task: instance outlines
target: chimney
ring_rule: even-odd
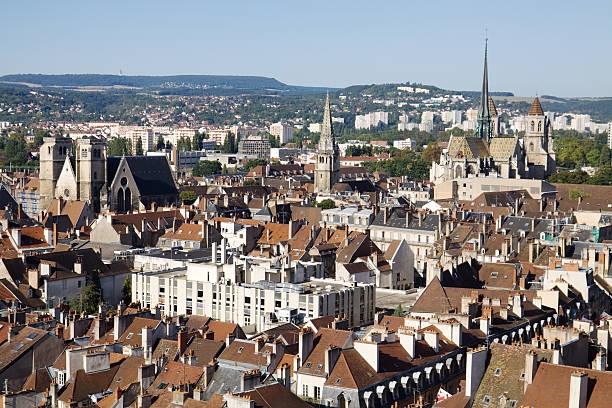
[[[467,354],[466,371],[466,384],[465,395],[472,400],[479,386],[485,372],[488,350],[486,347],[480,347],[482,348],[469,350]]]
[[[179,354],[180,355],[182,356],[186,349],[188,344],[189,337],[189,333],[187,332],[183,329],[180,329],[177,338],[177,346]]]
[[[293,235],[293,220],[291,219],[289,220],[288,229],[288,239],[292,239]]]
[[[280,376],[281,382],[286,388],[290,390],[291,384],[291,367],[288,363],[284,363],[279,368],[280,372]]]
[[[21,229],[17,228],[15,228],[11,230],[11,235],[13,238],[13,239],[18,247],[21,247]],[[55,228],[55,223],[54,226]]]
[[[325,371],[327,376],[330,375],[336,362],[340,355],[341,350],[339,347],[335,347],[330,345],[325,351]]]
[[[53,379],[50,385],[49,394],[51,398],[51,406],[53,407],[57,407],[58,387],[55,379]]]
[[[534,378],[536,373],[538,364],[536,352],[533,349],[527,352],[525,359],[525,391],[527,386],[532,384]]]
[[[421,211],[419,211],[418,214],[418,224],[420,228],[422,225],[423,219],[423,215]]]
[[[217,243],[215,242],[212,243],[211,258],[211,263],[215,264],[217,261]]]
[[[142,393],[138,395],[137,400],[137,408],[150,408],[152,403],[152,395],[148,394],[142,394]]]
[[[489,319],[488,317],[481,317],[479,320],[480,325],[479,326],[481,331],[487,336],[489,335],[489,328],[490,324]]]
[[[405,328],[401,327],[398,329],[398,333],[400,344],[404,349],[410,356],[411,358],[415,358],[415,351],[416,341],[414,332],[410,331]]]
[[[227,243],[227,242],[226,238],[222,238],[221,243],[221,263],[224,264],[226,263]]]
[[[587,402],[588,376],[586,372],[582,371],[577,371],[572,373],[570,378],[570,382],[569,403],[568,408],[586,408]]]
[[[314,336],[313,332],[310,328],[306,327],[301,330],[299,334],[298,355],[300,359],[300,366],[305,362],[313,348],[313,344]]]
[[[265,342],[263,338],[259,338],[255,340],[254,347],[254,351],[256,354],[261,352],[264,346],[265,346]]]
[[[83,273],[83,265],[82,260],[80,256],[77,256],[76,260],[73,265],[73,269],[75,273],[80,275],[81,274]]]
[[[437,353],[439,352],[439,333],[436,331],[431,331],[427,330],[425,331],[424,332],[424,339],[427,344]]]
[[[242,374],[240,381],[240,391],[243,392],[251,390],[258,386],[260,382],[261,378],[261,374],[259,370],[254,370],[250,371],[247,371]]]
[[[523,303],[520,295],[519,295],[514,296],[514,297],[512,309],[514,314],[518,316],[519,318],[523,318],[524,314]]]
[[[377,373],[380,372],[380,364],[379,347],[379,343],[362,340],[356,340],[353,345],[354,348],[361,356]]]
[[[383,224],[386,224],[387,222],[387,207],[384,207],[383,210]]]
[[[230,346],[233,341],[235,340],[235,336],[233,334],[229,334],[226,338],[225,342],[226,344],[226,348]]]
[[[22,219],[23,215],[23,210],[22,205],[20,202],[18,205],[18,218],[19,220]]]

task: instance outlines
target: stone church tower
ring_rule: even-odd
[[[329,194],[334,184],[338,181],[339,177],[340,164],[339,149],[333,134],[332,120],[330,110],[329,94],[327,95],[325,106],[320,139],[316,149],[317,159],[315,167],[315,178],[314,182],[315,192],[322,194]]]
[[[67,158],[71,156],[71,139],[63,137],[45,137],[44,142],[40,149],[40,177],[39,175],[40,185],[39,189],[40,195],[40,209],[46,209],[55,197],[56,185]]]
[[[107,143],[101,139],[87,138],[77,140],[76,153],[76,175],[78,187],[78,200],[91,202],[96,212],[100,210],[100,204],[101,192],[104,188],[106,184]]]
[[[106,179],[107,145],[105,141],[94,138],[84,138],[78,140],[75,147],[77,157],[72,157],[72,139],[63,137],[46,137],[40,151],[40,204],[42,209],[46,209],[53,198],[61,197],[66,200],[77,200],[90,202],[96,211],[100,211],[101,195],[105,192]]]
[[[551,131],[552,130],[550,121],[544,114],[538,97],[536,96],[526,118],[526,130],[524,138],[524,147],[526,151],[527,163],[527,167],[530,178],[543,179],[556,172],[556,155],[553,149],[553,145]]]

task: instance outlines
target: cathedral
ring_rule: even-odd
[[[339,149],[334,136],[330,108],[329,95],[327,95],[324,112],[320,138],[316,151],[316,161],[314,177],[314,184],[315,192],[319,194],[330,194],[333,186],[339,179],[340,167],[340,156]]]
[[[93,137],[78,139],[73,149],[72,139],[63,137],[46,137],[40,149],[40,207],[46,209],[54,197],[69,200],[87,201],[92,205],[95,211],[108,210],[115,212],[127,212],[142,209],[150,209],[154,202],[160,207],[178,202],[178,190],[166,156],[115,156],[107,157],[107,141]]]
[[[477,122],[473,136],[451,136],[447,148],[442,151],[439,164],[434,161],[430,170],[430,181],[437,184],[456,179],[474,177],[493,177],[517,179],[544,179],[556,171],[555,153],[552,146],[551,124],[544,114],[538,98],[536,97],[527,116],[527,130],[523,139],[516,136],[504,136],[500,134],[499,118],[493,100],[489,95],[488,84],[487,47],[485,47],[484,69],[480,103],[478,111]]]

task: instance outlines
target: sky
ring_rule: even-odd
[[[478,90],[481,84],[485,29],[489,39],[489,81],[491,90],[512,92],[520,96],[550,95],[563,96],[612,96],[612,1],[463,1],[393,1],[330,0],[274,1],[261,0],[189,1],[126,0],[88,1],[19,1],[3,2],[0,17],[0,74],[31,73],[93,73],[139,75],[207,74],[269,76],[291,85],[342,87],[359,84],[414,82],[456,90]]]

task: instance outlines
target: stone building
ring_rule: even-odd
[[[317,160],[315,167],[315,181],[314,179],[315,192],[322,194],[329,194],[334,184],[338,181],[340,168],[339,149],[333,134],[333,130],[330,109],[329,95],[327,95],[325,106],[320,139],[316,150]]]

